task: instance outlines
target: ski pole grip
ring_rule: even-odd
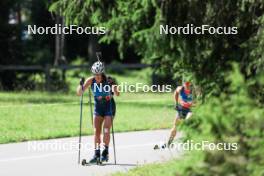
[[[80,80],[80,85],[83,86],[85,81],[86,80],[82,77]]]

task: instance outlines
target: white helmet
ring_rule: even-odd
[[[91,72],[94,74],[100,74],[104,72],[104,66],[102,62],[98,61],[94,63],[91,68]]]

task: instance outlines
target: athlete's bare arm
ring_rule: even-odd
[[[76,89],[77,96],[81,96],[84,91],[92,84],[93,77],[89,77],[89,79],[88,77],[84,83],[83,87],[83,91],[81,85],[78,85],[77,90]]]
[[[179,102],[179,92],[181,91],[182,87],[183,86],[178,86],[175,91],[174,94],[174,99],[176,104],[180,103]]]
[[[120,94],[119,89],[118,91],[118,87],[115,81],[112,77],[109,76],[108,79],[108,83],[113,86],[111,86],[111,87],[114,94],[114,95],[119,96]]]
[[[118,90],[117,85],[113,85],[113,87],[114,95],[119,96],[120,94],[120,92]]]

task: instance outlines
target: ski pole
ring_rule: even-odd
[[[114,129],[113,118],[114,118],[112,110],[112,96],[110,99],[110,111],[112,123],[112,138],[113,142],[114,156],[114,160],[116,166],[116,151],[115,144]]]
[[[79,143],[78,148],[79,146],[78,157],[78,164],[80,164],[81,149],[81,145],[82,129],[82,114],[83,98],[83,90],[84,78],[81,78],[80,84],[82,89],[82,91],[80,101],[80,122],[79,126],[80,124],[79,129]]]
[[[114,131],[113,118],[112,119],[112,134],[113,142],[114,156],[114,160],[116,166],[116,153],[115,144]]]
[[[100,59],[102,55],[102,53],[100,52],[96,52],[96,56],[98,61],[100,61]]]
[[[92,104],[91,91],[89,88],[89,103],[90,109],[91,117],[92,127],[93,125],[93,117]]]

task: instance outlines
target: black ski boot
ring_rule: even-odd
[[[101,162],[108,162],[109,158],[108,146],[107,148],[106,146],[102,153],[101,158]]]
[[[95,153],[91,160],[88,162],[91,164],[100,164],[101,163],[100,160],[100,150],[95,150]]]

